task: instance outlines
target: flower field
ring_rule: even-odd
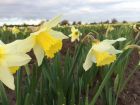
[[[61,22],[61,16],[57,16],[52,19],[37,26],[4,26],[0,28],[0,40],[1,38],[0,47],[0,81],[0,101],[1,105],[69,105],[122,105],[118,104],[119,98],[122,94],[128,83],[133,77],[134,73],[140,69],[140,62],[139,58],[140,50],[140,28],[138,23],[138,25],[126,23],[122,24],[104,24],[82,25],[75,25],[63,26],[58,24]],[[132,67],[130,71],[129,66],[133,61],[135,59],[135,63]],[[15,99],[11,101],[9,97],[9,92],[11,95]],[[135,58],[132,60],[133,56]]]

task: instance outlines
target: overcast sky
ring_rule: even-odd
[[[70,21],[80,21],[78,20],[85,22],[92,22],[97,21],[95,22],[103,21],[108,19],[110,20],[113,18],[115,18],[119,20],[120,21],[124,20],[131,21],[140,21],[140,0],[0,0],[0,19],[10,18],[19,19],[49,19],[56,15],[63,14],[64,19],[68,19]]]

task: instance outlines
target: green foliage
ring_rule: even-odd
[[[124,79],[125,71],[130,61],[130,55],[133,50],[125,50],[122,54],[118,55],[117,60],[109,66],[101,67],[97,67],[96,64],[93,64],[92,68],[85,72],[82,66],[87,54],[89,49],[90,49],[91,45],[79,42],[80,43],[74,43],[74,49],[71,54],[71,48],[64,49],[62,50],[66,50],[66,54],[61,53],[61,52],[56,55],[54,59],[50,60],[51,59],[44,58],[42,65],[38,68],[36,61],[23,67],[16,73],[15,81],[16,91],[15,89],[16,99],[16,105],[95,105],[98,99],[104,103],[104,105],[117,105],[117,100],[123,89],[130,78],[135,71],[140,67],[138,65],[125,81],[125,77]],[[120,37],[126,37],[127,41],[119,43],[114,44],[116,48],[121,49],[125,48],[129,44],[140,44],[134,40],[135,37],[133,29],[128,25],[115,25],[117,26],[111,25],[115,28],[105,36],[108,25],[101,24],[97,25],[90,25],[86,26],[86,25],[77,26],[77,27],[83,35],[82,38],[86,35],[91,32],[94,37],[101,40],[106,39],[116,39]],[[23,29],[21,31],[17,36],[13,35],[10,30],[5,31],[2,29],[0,29],[0,39],[6,43],[12,42],[17,39],[23,39],[28,36],[30,32]],[[0,101],[2,105],[10,105],[7,98],[5,90],[1,82],[0,85]],[[67,35],[71,34],[70,33],[70,27],[56,27],[55,29],[60,31]]]

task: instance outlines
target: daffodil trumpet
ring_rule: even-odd
[[[53,58],[55,54],[61,50],[62,46],[62,41],[63,39],[67,39],[68,37],[63,34],[62,32],[54,31],[52,28],[56,26],[57,26],[61,19],[61,16],[58,16],[49,21],[44,23],[37,32],[31,33],[31,35],[30,35],[34,40],[31,39],[31,42],[34,43],[33,50],[37,60],[38,65],[40,66],[45,55],[46,56],[48,57],[46,58]]]
[[[84,70],[86,71],[90,69],[92,65],[92,63],[96,63],[97,66],[101,66],[108,65],[115,61],[116,59],[116,54],[123,52],[120,50],[116,50],[113,46],[113,44],[117,42],[118,41],[124,41],[127,39],[125,38],[121,37],[123,38],[119,38],[115,40],[109,40],[107,39],[102,41],[96,40],[96,41],[94,40],[93,44],[87,55],[86,59],[83,65]]]
[[[18,29],[15,25],[12,29],[12,33],[15,35],[16,35],[20,32],[19,27]]]

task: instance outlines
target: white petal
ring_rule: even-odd
[[[71,42],[73,42],[77,39],[75,37],[71,37]]]
[[[116,41],[125,41],[127,39],[123,37],[120,38],[116,39]]]
[[[69,37],[65,35],[61,32],[55,31],[53,30],[49,30],[49,33],[54,37],[58,39],[67,39]]]
[[[109,40],[107,39],[102,41],[102,43],[107,44],[105,43],[109,44],[113,44],[117,42],[118,41],[125,41],[127,39],[123,37],[122,37],[120,38],[119,38],[115,40]]]
[[[40,27],[42,28],[51,29],[53,27],[57,26],[60,21],[61,21],[62,15],[58,15],[60,16],[57,16],[47,22],[46,22]]]
[[[121,50],[117,50],[113,53],[116,54],[124,52]]]
[[[100,52],[107,51],[110,49],[111,49],[112,45],[111,45],[107,43],[106,44],[102,42],[98,43],[100,44],[95,44],[92,46],[92,50],[93,49]]]
[[[5,60],[5,61],[8,66],[8,67],[17,66],[21,66],[27,64],[29,62],[30,62],[31,59],[29,55],[25,54],[7,54]]]
[[[11,53],[9,54],[14,53],[26,53],[30,51],[33,47],[35,43],[35,37],[33,36],[29,36],[28,38],[21,40],[17,40],[11,43],[7,44],[6,45],[6,53]]]
[[[1,40],[0,41],[0,45],[5,45]]]
[[[93,47],[92,48],[97,51],[102,52],[106,51],[110,53],[111,54],[115,54],[122,53],[122,51],[121,50],[117,50],[114,48],[115,47],[111,45],[106,43],[107,44],[100,42],[102,43],[96,44],[98,45],[93,45]]]
[[[72,34],[69,34],[71,35],[67,35],[70,37],[72,37]]]
[[[78,36],[77,40],[80,41],[80,40]]]
[[[122,53],[122,51],[121,50],[117,50],[112,46],[111,45],[110,49],[107,50],[107,52],[109,52],[111,54],[115,54]]]
[[[91,68],[93,62],[96,62],[96,60],[94,56],[92,54],[92,48],[88,53],[85,61],[83,65],[84,70],[86,71]]]
[[[42,63],[44,56],[44,52],[42,48],[40,46],[36,45],[35,45],[33,49],[35,55],[38,63],[38,65],[39,67]]]
[[[6,67],[2,67],[1,65],[0,70],[0,80],[8,87],[13,90],[15,89],[14,81],[14,77],[13,76],[10,72],[10,70]]]

